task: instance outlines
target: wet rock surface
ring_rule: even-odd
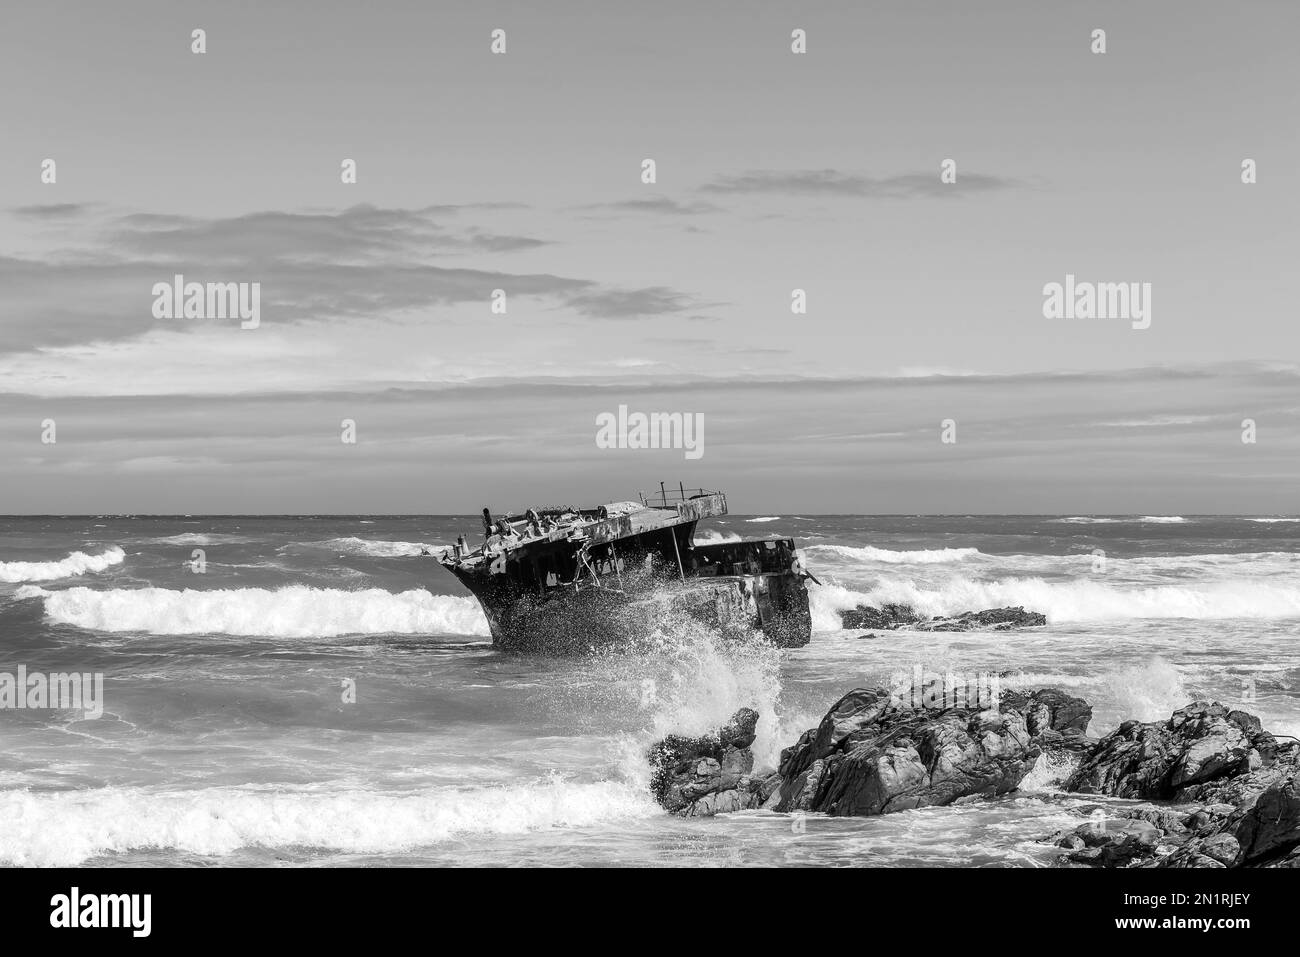
[[[1020,606],[964,612],[956,616],[927,618],[917,613],[909,604],[886,604],[878,608],[862,605],[840,612],[843,627],[847,629],[869,629],[896,630],[902,628],[924,631],[952,632],[978,630],[1007,630],[1015,628],[1041,626],[1047,623],[1044,615],[1026,610]]]
[[[1171,803],[1126,809],[1117,815],[1147,822],[1158,829],[1153,840],[1134,841],[1126,829],[1110,827],[1104,815],[1069,834],[1056,833],[1048,839],[1070,850],[1062,863],[1098,866],[1187,867],[1298,866],[1300,842],[1300,743],[1280,742],[1262,728],[1258,717],[1211,702],[1194,702],[1162,722],[1126,722],[1095,745],[1065,783],[1065,790],[1124,798],[1155,799]],[[1086,841],[1075,847],[1075,838]]]
[[[1231,710],[1217,703],[1197,702],[1177,711],[1167,721],[1143,723],[1130,720],[1102,739],[1066,783],[1065,790],[1104,794],[1116,797],[1174,800],[1207,797],[1214,789],[1205,787],[1272,764],[1278,752],[1278,741],[1260,727],[1259,719],[1245,712]]]
[[[816,728],[810,729],[783,752],[778,771],[755,773],[749,748],[758,714],[745,708],[717,735],[695,738],[669,736],[651,748],[652,788],[659,803],[674,813],[691,816],[760,807],[781,811],[816,811],[838,816],[883,814],[912,808],[947,805],[966,797],[1002,794],[1016,789],[1042,753],[1040,737],[1082,734],[1091,712],[1086,703],[1055,691],[1020,694],[996,707],[931,709],[904,706],[895,694],[880,688],[852,690],[833,705]],[[1028,729],[1030,723],[1040,730],[1037,736]]]
[[[776,781],[765,787],[765,780],[774,776],[771,771],[755,776],[753,772],[754,757],[751,748],[759,715],[753,709],[743,708],[736,712],[728,723],[713,734],[699,737],[669,736],[653,745],[649,753],[651,769],[651,789],[657,801],[668,810],[682,816],[706,816],[761,806],[775,788]]]
[[[821,720],[782,752],[778,770],[755,771],[752,750],[759,714],[743,708],[719,731],[702,737],[669,736],[651,747],[652,790],[663,807],[685,817],[761,808],[782,812],[808,811],[837,816],[876,815],[1014,792],[1042,754],[1059,748],[1081,754],[1082,761],[1063,783],[1066,791],[1142,802],[1082,808],[1083,822],[1042,838],[1061,849],[1060,867],[1300,868],[1300,742],[1280,741],[1263,729],[1257,717],[1210,702],[1194,702],[1161,722],[1128,722],[1099,740],[1085,734],[1093,711],[1086,701],[1055,689],[1002,692],[996,707],[934,709],[905,706],[894,692],[878,688],[853,690],[837,701]]]
[[[795,744],[783,751],[778,771],[781,779],[775,811],[817,811],[837,816],[882,814],[912,808],[947,805],[965,796],[1003,794],[1015,789],[1042,753],[1027,730],[1024,715],[1014,710],[955,708],[940,711],[897,707],[896,698],[884,689],[856,689],[834,704],[817,728],[805,732]]]

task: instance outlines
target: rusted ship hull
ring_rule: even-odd
[[[521,521],[510,516],[493,524],[485,512],[486,541],[481,549],[467,554],[460,548],[443,556],[443,565],[479,599],[489,622],[495,646],[518,652],[566,654],[649,640],[676,616],[686,616],[733,637],[760,635],[783,648],[806,645],[811,633],[808,597],[794,542],[788,538],[707,544],[693,542],[699,520],[726,513],[725,495],[702,491],[687,498],[685,490],[677,501],[622,503],[590,510],[530,510]],[[549,516],[558,518],[547,528]]]

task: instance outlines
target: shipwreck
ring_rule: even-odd
[[[665,490],[662,483],[658,495],[589,508],[538,507],[496,517],[483,509],[483,543],[471,548],[464,535],[438,557],[441,564],[477,597],[488,619],[494,645],[505,650],[564,654],[645,638],[671,614],[685,614],[731,636],[753,636],[756,631],[779,647],[807,645],[812,631],[805,580],[812,577],[803,567],[792,538],[777,538],[701,543],[694,541],[698,522],[728,513],[723,492],[701,489]]]

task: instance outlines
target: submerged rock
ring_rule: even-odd
[[[909,604],[886,604],[879,608],[863,605],[840,612],[843,627],[847,629],[876,629],[895,630],[906,627],[924,631],[967,631],[979,629],[1004,630],[1021,627],[1041,626],[1046,624],[1046,616],[1035,612],[1027,612],[1022,606],[964,612],[952,617],[937,616],[928,619],[916,613]]]

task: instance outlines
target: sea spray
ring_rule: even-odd
[[[789,730],[780,726],[780,651],[755,631],[747,636],[724,636],[679,607],[680,589],[667,582],[627,609],[625,615],[640,620],[623,623],[628,634],[640,635],[636,640],[599,647],[594,654],[571,661],[571,676],[551,694],[559,699],[551,703],[585,726],[611,733],[610,758],[621,779],[642,787],[647,783],[646,751],[653,742],[669,734],[702,735],[714,732],[744,706],[760,712],[755,754],[759,764],[774,765]]]
[[[1096,727],[1110,729],[1105,720],[1116,726],[1123,720],[1153,721],[1166,719],[1176,710],[1186,705],[1194,697],[1185,686],[1183,677],[1178,668],[1162,657],[1153,657],[1138,665],[1107,673],[1104,682],[1105,697],[1101,702],[1113,701],[1114,715],[1105,713],[1110,709],[1097,708]]]

